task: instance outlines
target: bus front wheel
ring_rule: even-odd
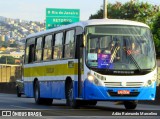
[[[66,94],[66,102],[67,106],[69,106],[73,108],[77,108],[78,106],[78,102],[74,99],[73,90],[73,85],[71,82],[70,86],[69,84],[67,88],[66,91],[67,89]]]
[[[136,101],[124,101],[124,105],[126,109],[135,109],[137,105],[138,102]]]
[[[97,103],[97,101],[91,101],[90,100],[89,105],[95,106]]]

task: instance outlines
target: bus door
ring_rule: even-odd
[[[76,57],[78,60],[78,98],[82,98],[82,84],[83,72],[84,66],[83,68],[84,63],[83,50],[83,34],[82,33],[83,29],[81,27],[77,27],[79,28],[76,28]]]
[[[83,48],[81,44],[81,43],[80,39],[81,41],[83,36],[82,35],[78,35],[77,38],[77,42],[76,43],[77,49],[76,56],[78,60],[78,97],[79,99],[82,95],[82,79],[83,77],[82,78],[83,72],[83,60],[84,62],[83,55]]]

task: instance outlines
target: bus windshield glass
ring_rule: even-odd
[[[86,62],[88,67],[93,68],[103,69],[114,70],[142,70],[151,69],[155,67],[155,51],[151,33],[149,29],[150,28],[138,26],[115,25],[104,25],[102,26],[90,26],[86,27]]]

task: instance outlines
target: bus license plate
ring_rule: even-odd
[[[129,96],[130,92],[129,90],[128,90],[118,90],[118,94],[128,94]]]

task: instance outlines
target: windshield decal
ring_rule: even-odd
[[[106,68],[110,65],[111,55],[112,54],[105,54],[99,53],[98,56],[98,68]]]
[[[97,60],[97,53],[88,53],[88,60]]]

